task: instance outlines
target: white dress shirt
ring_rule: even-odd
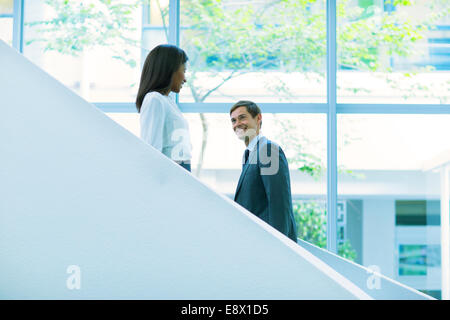
[[[246,148],[246,150],[249,150],[249,158],[248,158],[249,160],[253,151],[254,151],[257,144],[257,143],[261,137],[263,137],[264,136],[260,133],[251,140]],[[245,162],[244,156],[243,156],[243,165]],[[244,154],[245,156],[245,153]]]
[[[262,134],[260,133],[251,140],[246,148],[247,149],[251,152],[250,153],[253,151],[257,143],[262,136]]]
[[[188,123],[179,109],[172,97],[163,95],[158,92],[153,91],[146,94],[141,107],[140,114],[141,139],[154,147],[172,160],[177,161],[191,161],[191,146]]]

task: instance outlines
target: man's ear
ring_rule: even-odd
[[[260,115],[259,113],[257,117],[259,117],[257,119],[259,123],[259,128],[261,128],[262,116],[261,112]]]

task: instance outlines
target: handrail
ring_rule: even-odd
[[[346,259],[303,240],[298,239],[297,243],[302,247],[310,252],[348,279],[365,292],[375,299],[388,300],[436,300],[432,297],[385,276],[375,271]]]

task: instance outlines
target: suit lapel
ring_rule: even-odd
[[[239,191],[243,181],[243,179],[249,166],[250,158],[249,156],[249,161],[245,164],[240,176],[236,190],[235,194],[235,198],[234,199],[236,200],[237,195]]]
[[[234,199],[236,200],[236,198],[248,169],[250,166],[250,164],[257,164],[257,157],[259,150],[259,145],[265,143],[265,137],[261,137],[256,145],[254,150],[250,153],[248,161],[244,166],[244,167],[240,176],[236,190]]]

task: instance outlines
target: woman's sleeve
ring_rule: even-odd
[[[140,120],[141,130],[141,138],[146,142],[154,147],[161,152],[163,148],[164,134],[165,110],[164,106],[160,100],[155,98],[151,98],[144,101],[141,110]]]

